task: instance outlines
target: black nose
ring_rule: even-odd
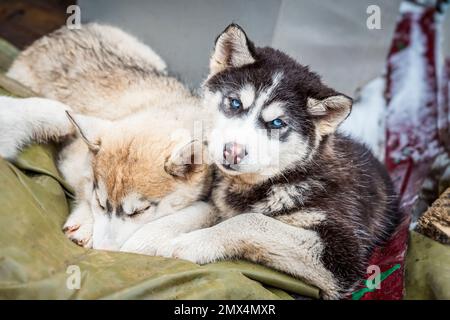
[[[234,142],[229,142],[231,143],[226,143],[224,146],[223,152],[223,156],[225,164],[239,164],[248,153],[247,152],[245,146],[242,145]]]

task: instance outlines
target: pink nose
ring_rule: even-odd
[[[225,164],[239,164],[247,154],[247,152],[245,146],[234,142],[230,142],[232,143],[226,143],[224,146],[223,152],[223,156]]]

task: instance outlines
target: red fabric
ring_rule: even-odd
[[[417,6],[402,10],[397,25],[391,48],[387,60],[387,78],[385,95],[388,109],[395,107],[389,104],[398,93],[394,91],[394,81],[409,80],[393,76],[399,67],[405,67],[405,65],[399,66],[399,61],[394,57],[400,52],[407,49],[411,46],[425,46],[421,59],[426,66],[426,82],[424,86],[416,89],[427,91],[422,93],[426,98],[426,102],[420,114],[420,121],[415,123],[414,120],[401,122],[401,133],[406,133],[408,148],[412,148],[420,157],[407,157],[400,160],[394,156],[405,151],[400,145],[399,129],[393,131],[388,124],[396,121],[387,121],[386,136],[386,165],[401,199],[401,209],[404,215],[404,220],[385,247],[377,249],[370,260],[370,264],[379,266],[382,272],[386,271],[399,264],[401,267],[382,281],[380,289],[368,292],[360,299],[365,300],[397,300],[403,298],[404,290],[404,262],[407,249],[408,231],[412,207],[436,154],[429,147],[433,141],[438,141],[438,113],[443,117],[448,116],[448,92],[440,96],[438,109],[438,75],[436,71],[438,67],[437,58],[437,47],[436,18],[438,13],[434,7],[428,8]],[[412,28],[418,26],[424,43],[414,43],[418,37],[412,37]],[[441,131],[449,122],[440,120]],[[445,85],[441,86],[441,91],[448,87],[448,77]],[[396,115],[388,112],[387,120],[396,120],[388,118]],[[366,284],[362,284],[356,291],[362,289]],[[450,70],[450,61],[448,66]]]

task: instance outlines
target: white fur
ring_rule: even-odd
[[[41,98],[37,98],[19,99],[11,97],[2,96],[0,99],[0,155],[5,158],[10,159],[14,159],[18,152],[24,145],[28,144],[34,139],[39,141],[67,135],[73,132],[73,127],[68,120],[64,110],[71,110],[70,107],[59,102]]]
[[[305,139],[297,134],[290,135],[287,141],[280,143],[278,136],[286,129],[271,130],[269,139],[267,130],[258,127],[259,117],[263,117],[266,122],[284,115],[281,102],[273,102],[269,105],[266,104],[273,92],[283,79],[283,73],[276,73],[273,77],[271,85],[256,93],[252,91],[253,86],[249,84],[243,86],[239,93],[245,109],[252,105],[254,106],[246,116],[228,118],[221,112],[217,111],[213,122],[212,129],[208,137],[209,143],[208,148],[211,160],[229,174],[250,173],[255,173],[262,176],[271,176],[290,166],[300,158],[307,153],[308,143]],[[238,165],[231,165],[236,171],[227,171],[222,165],[224,161],[223,156],[223,150],[225,143],[235,142],[244,146],[248,154]],[[204,94],[204,105],[212,109],[218,110],[219,106],[226,98],[219,92],[214,93],[206,90]],[[283,154],[283,158],[279,158],[279,154]]]
[[[272,82],[272,84],[267,88],[259,93],[258,97],[255,102],[255,113],[259,114],[259,113],[264,105],[268,100],[273,92],[279,84],[281,81],[283,77],[283,73],[282,72],[278,72],[273,75]]]
[[[263,119],[267,122],[274,120],[274,119],[282,117],[284,115],[284,111],[282,107],[284,103],[278,102],[274,102],[264,108],[261,113]]]
[[[124,211],[121,216],[117,215],[117,211],[107,212],[96,203],[97,197],[101,205],[105,208],[108,196],[104,187],[104,183],[100,180],[98,184],[97,194],[92,194],[91,206],[94,223],[93,234],[93,248],[114,251],[118,251],[123,243],[129,239],[135,231],[147,223],[157,218],[156,213],[156,207],[151,205],[148,201],[142,200],[140,195],[135,192],[132,192],[123,198],[121,205]],[[133,217],[128,217],[137,211],[135,210],[144,210]]]
[[[212,227],[183,234],[164,245],[159,247],[156,254],[168,257],[175,257],[201,264],[213,262],[218,260],[241,257],[258,262],[258,258],[264,259],[266,265],[267,265],[301,278],[322,289],[324,298],[338,298],[336,294],[338,287],[332,273],[324,267],[321,261],[323,246],[321,239],[316,232],[289,225],[258,213],[248,213],[236,216]],[[252,254],[251,250],[256,250],[258,254]]]
[[[253,103],[255,98],[255,89],[253,86],[248,84],[249,85],[247,85],[241,89],[240,94],[240,98],[242,102],[243,106],[244,109],[248,109]]]
[[[140,227],[140,229],[136,232],[121,246],[120,251],[139,253],[150,255],[155,255],[157,250],[169,244],[170,240],[183,233],[210,226],[214,222],[210,219],[214,217],[211,213],[211,208],[207,203],[201,202],[197,202],[191,206],[181,210],[171,215],[166,216]]]
[[[88,202],[84,201],[77,204],[69,217],[63,226],[63,230],[65,230],[67,236],[72,240],[78,242],[79,245],[86,247],[91,247],[93,244],[93,238],[92,240],[94,222],[90,206]]]
[[[268,138],[266,129],[257,128],[257,124],[266,104],[272,93],[279,84],[283,76],[283,73],[276,73],[272,80],[272,84],[259,92],[254,92],[253,86],[245,84],[240,92],[240,98],[244,105],[244,109],[253,104],[252,108],[246,116],[229,118],[220,112],[216,112],[216,116],[212,126],[213,128],[209,136],[209,149],[211,160],[220,166],[223,164],[223,148],[226,143],[234,142],[244,146],[248,154],[238,165],[233,165],[239,172],[252,173],[257,173],[261,175],[269,175],[279,171],[280,159],[278,158],[280,145],[278,135],[281,133],[277,130],[271,130],[272,137]],[[204,104],[208,104],[210,108],[217,109],[222,99],[227,99],[217,92],[213,93],[207,91],[205,94],[205,100]],[[276,110],[278,104],[272,103],[269,110]]]

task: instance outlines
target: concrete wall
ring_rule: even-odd
[[[281,0],[155,0],[148,1],[142,0],[123,1],[119,0],[80,0],[82,21],[98,21],[105,22],[121,27],[135,35],[148,44],[163,57],[171,69],[192,87],[197,87],[207,74],[209,57],[216,37],[231,21],[240,24],[254,39],[257,43],[270,44],[272,40],[281,2]]]
[[[79,0],[83,21],[100,21],[119,26],[136,35],[156,50],[167,62],[171,70],[177,74],[193,88],[197,88],[207,73],[208,59],[216,36],[231,22],[236,22],[243,26],[252,40],[259,46],[271,45],[286,52],[319,73],[329,85],[351,96],[357,88],[383,72],[386,57],[392,37],[399,6],[401,0],[213,0],[132,0],[128,1],[114,0]],[[380,5],[381,11],[381,30],[369,30],[366,25],[368,5]],[[450,31],[446,31],[444,46],[450,55]],[[446,30],[450,30],[450,20],[447,16]]]
[[[392,38],[400,0],[375,1],[371,0],[320,0],[316,1],[304,0],[283,0],[273,41],[273,46],[284,50],[296,58],[303,64],[310,65],[312,69],[322,75],[323,79],[334,88],[349,95],[353,95],[355,88],[369,81],[381,73],[385,64],[385,60]],[[379,5],[381,12],[381,29],[368,30],[366,22],[369,16],[366,12],[367,7],[374,4]]]

